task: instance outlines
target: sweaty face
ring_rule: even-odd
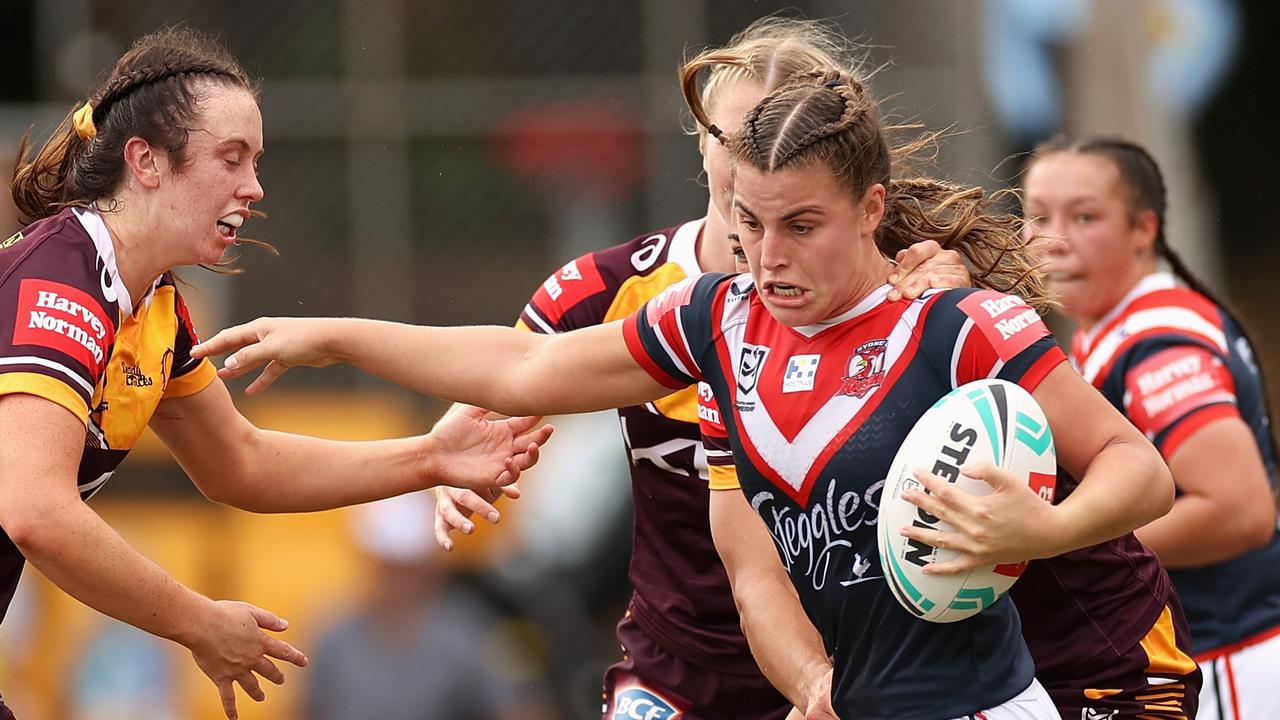
[[[263,190],[257,179],[257,164],[263,150],[262,120],[256,101],[248,91],[209,82],[200,88],[199,114],[195,118],[186,149],[186,164],[175,168],[162,153],[159,160],[160,180],[157,196],[164,219],[157,223],[167,226],[177,264],[216,263],[235,241],[239,227],[249,216],[249,205],[263,197]]]
[[[1028,220],[1027,232],[1033,234],[1033,247],[1046,263],[1050,288],[1058,297],[1066,313],[1087,328],[1117,304],[1142,276],[1154,269],[1151,251],[1154,235],[1154,224],[1134,221],[1128,192],[1114,163],[1104,156],[1063,151],[1042,156],[1031,165],[1024,178],[1024,210]]]
[[[811,164],[767,173],[745,165],[738,165],[734,187],[735,229],[762,300],[771,313],[781,322],[792,327],[815,324],[849,310],[883,282],[884,260],[875,247],[872,235],[884,211],[884,187],[875,183],[858,198],[853,198],[824,165]]]
[[[726,83],[719,88],[707,110],[711,121],[727,134],[733,134],[741,128],[744,116],[757,105],[764,96],[763,87],[758,83],[744,79]],[[721,142],[708,135],[703,143],[704,166],[714,208],[720,215],[726,227],[732,227],[733,175],[728,151]]]

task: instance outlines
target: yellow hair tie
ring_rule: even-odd
[[[73,114],[73,126],[78,137],[85,141],[91,141],[96,137],[97,131],[93,119],[93,113],[94,109],[90,102],[87,102]]]

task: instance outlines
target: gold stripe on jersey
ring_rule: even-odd
[[[0,375],[0,395],[23,393],[37,396],[51,401],[67,409],[79,418],[82,423],[87,423],[89,409],[81,396],[65,383],[46,375],[24,372],[13,372]]]
[[[604,323],[628,317],[667,288],[686,278],[687,274],[682,266],[674,262],[666,262],[647,275],[628,277],[621,285],[603,319]],[[696,386],[691,386],[653,402],[654,407],[664,416],[674,420],[694,424],[698,423]]]
[[[532,330],[523,320],[518,318],[514,324],[514,328],[526,332],[532,332]]]
[[[709,474],[709,488],[712,490],[735,490],[740,489],[740,482],[734,465],[708,465]]]
[[[164,390],[163,399],[181,398],[193,395],[208,387],[217,376],[217,369],[207,357],[198,361],[196,368],[179,377],[170,380]]]
[[[131,316],[125,318],[118,328],[112,354],[102,378],[95,389],[90,418],[111,449],[126,450],[131,449],[147,426],[158,404],[163,398],[188,396],[206,387],[217,373],[206,358],[193,372],[172,380],[173,346],[182,322],[175,312],[175,288],[165,285],[157,288],[150,299]],[[173,394],[167,391],[170,385],[174,386]]]
[[[1170,607],[1166,606],[1157,621],[1149,632],[1139,643],[1148,656],[1149,662],[1148,673],[1179,675],[1191,674],[1198,666],[1196,662],[1178,647]]]

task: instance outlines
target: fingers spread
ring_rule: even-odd
[[[237,676],[236,680],[250,697],[259,703],[265,700],[265,694],[260,685],[256,676],[249,671]]]
[[[436,517],[447,528],[446,532],[456,529],[467,535],[474,531],[474,525],[469,519],[471,511],[457,506],[451,501],[447,501],[442,497],[436,506]]]
[[[267,610],[245,603],[260,628],[276,631],[282,631],[288,628],[288,621]]]
[[[246,394],[255,394],[263,391],[287,371],[287,367],[272,360],[259,376],[246,389]]]
[[[253,670],[276,685],[281,685],[285,682],[285,677],[283,673],[271,660],[264,656],[260,660],[253,668]]]
[[[458,499],[468,512],[467,515],[478,515],[483,517],[491,523],[495,523],[499,521],[500,516],[495,507],[478,494],[474,492],[468,492],[459,496]]]
[[[250,329],[250,323],[227,328],[193,347],[190,352],[192,357],[201,358],[231,352],[257,340],[256,333]]]
[[[233,683],[230,680],[216,683],[224,712],[228,720],[237,720],[238,716]]]
[[[299,667],[305,667],[309,662],[306,655],[291,645],[277,638],[271,637],[267,637],[264,647],[264,655],[283,660]]]
[[[451,551],[453,547],[453,543],[449,535],[452,528],[438,513],[434,518],[433,533],[437,543],[444,551]]]

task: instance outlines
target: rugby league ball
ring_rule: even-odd
[[[1056,453],[1050,428],[1042,409],[1028,392],[1016,384],[1001,380],[985,379],[966,384],[944,396],[920,417],[901,445],[886,477],[877,525],[879,552],[885,578],[898,602],[917,618],[941,624],[961,620],[986,609],[1011,587],[1027,564],[991,565],[958,574],[926,575],[921,571],[926,564],[954,559],[959,553],[950,548],[936,548],[900,535],[901,528],[911,525],[952,532],[953,527],[901,498],[906,489],[925,490],[912,473],[922,468],[974,495],[989,495],[993,490],[986,482],[961,475],[958,468],[969,463],[990,462],[1013,473],[1051,503],[1056,484]]]

